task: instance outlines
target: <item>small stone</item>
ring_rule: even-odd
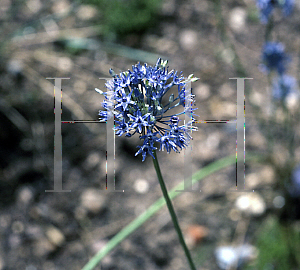
[[[236,93],[229,83],[226,83],[222,85],[219,90],[220,96],[224,98],[228,98]]]
[[[234,52],[232,49],[228,48],[226,49],[224,49],[221,54],[221,56],[224,62],[228,64],[229,64],[233,61],[235,57]]]
[[[71,71],[73,67],[73,63],[71,59],[67,57],[60,57],[57,62],[57,66],[60,71],[69,72]]]
[[[43,263],[43,270],[57,270],[57,268],[56,268],[54,263],[49,261],[45,261],[47,262]]]
[[[10,12],[8,12],[11,7],[12,3],[12,1],[10,0],[3,0],[1,1],[0,12],[0,19],[3,20],[9,18]]]
[[[84,190],[82,194],[81,195],[81,206],[87,210],[95,214],[96,214],[102,211],[106,206],[105,199],[101,193],[97,190],[92,188],[87,188],[89,189]]]
[[[46,232],[46,236],[47,236],[50,242],[56,246],[61,246],[65,241],[65,237],[61,231],[58,228],[54,227],[49,227]]]
[[[9,248],[14,249],[20,246],[22,241],[21,240],[20,235],[18,234],[11,234],[8,239]]]
[[[196,56],[195,54],[193,62],[193,65],[196,69],[200,70],[203,75],[205,74],[205,78],[207,76],[214,76],[215,73],[218,72],[217,60],[208,55],[202,55]],[[201,80],[201,77],[200,78]]]
[[[189,4],[185,4],[181,5],[179,10],[178,11],[179,18],[183,21],[185,21],[186,22],[190,20],[193,12],[193,7]]]
[[[36,13],[41,9],[42,5],[43,4],[39,1],[41,0],[28,0],[26,3],[28,7],[31,11],[32,13]]]
[[[196,95],[196,101],[200,99],[200,100],[204,100],[208,98],[209,97],[211,93],[210,92],[210,86],[207,84],[200,84],[200,85],[196,87],[194,94]]]
[[[0,226],[4,229],[5,229],[10,225],[11,221],[11,216],[9,215],[1,215],[0,218]]]
[[[72,244],[69,248],[70,254],[73,254],[77,256],[80,254],[85,254],[86,251],[84,245],[79,242],[74,242],[76,243],[72,243]]]
[[[91,249],[93,253],[96,253],[104,247],[107,243],[107,241],[103,240],[98,240],[94,242],[93,242],[91,246]]]
[[[26,227],[25,234],[26,232],[26,237],[31,240],[38,240],[38,239],[43,237],[43,232],[40,226],[32,225],[33,224],[28,224]]]
[[[262,148],[264,148],[267,144],[266,138],[258,131],[256,131],[254,132],[249,135],[249,140],[248,138],[247,143],[248,145],[252,145],[261,149]]]
[[[12,74],[15,75],[16,75],[22,72],[23,68],[23,62],[21,60],[17,59],[12,59],[8,62],[7,67],[7,71]]]
[[[283,207],[285,204],[285,198],[282,196],[277,196],[273,199],[273,203],[274,207],[279,209]]]
[[[21,141],[20,146],[24,151],[31,151],[33,149],[34,145],[33,140],[28,138],[25,138]]]
[[[26,266],[25,270],[37,270],[37,268],[33,265],[29,264],[31,265]]]
[[[245,29],[246,19],[247,15],[246,10],[240,7],[236,7],[230,12],[229,17],[229,25],[232,30],[237,33],[240,33],[244,31]]]
[[[227,119],[231,119],[235,117],[236,115],[236,103],[226,102],[222,102],[221,104],[222,110],[219,112],[221,117]]]
[[[260,216],[260,215],[264,214],[264,213],[266,209],[266,204],[262,197],[259,194],[255,193],[250,193],[248,194],[239,196],[236,201],[235,205],[237,208],[239,210],[248,214],[256,216]]]
[[[217,263],[221,269],[230,269],[233,267],[239,267],[246,261],[252,260],[258,257],[258,252],[257,248],[251,245],[247,244],[244,245],[236,246],[237,247],[230,246],[226,246],[218,247],[215,251],[215,255],[217,262]]]
[[[229,216],[232,221],[236,221],[240,220],[241,216],[239,211],[238,210],[233,208],[233,209],[230,210],[229,215]]]
[[[148,192],[149,188],[149,183],[144,179],[137,179],[134,184],[134,188],[137,193],[144,194]]]
[[[166,243],[168,243],[169,240],[170,242],[170,237],[167,233],[163,234],[163,233],[159,235],[159,236],[149,240],[147,243],[148,249],[147,247],[147,252],[151,257],[156,264],[160,266],[163,265],[167,265],[171,260],[172,256],[169,247]],[[168,241],[166,239],[167,237]]]
[[[97,11],[93,6],[87,5],[81,5],[78,10],[77,13],[78,18],[82,20],[89,20],[95,17],[97,13]]]
[[[74,215],[75,213],[75,218],[78,220],[83,220],[85,219],[87,215],[87,211],[86,208],[81,207],[77,207],[75,210]]]
[[[220,136],[218,132],[215,132],[211,134],[207,137],[206,144],[209,149],[214,150],[218,148],[220,141]]]
[[[209,233],[209,229],[203,226],[197,225],[190,225],[187,229],[187,231],[185,235],[185,239],[187,244],[190,248],[193,248],[198,244],[206,237],[207,237]]]
[[[143,40],[143,45],[146,46],[150,47],[151,48],[156,48],[157,46],[157,42],[159,39],[159,37],[155,35],[149,35],[151,34],[147,35],[146,35]]]
[[[23,187],[19,192],[18,197],[18,201],[23,204],[26,205],[33,199],[33,194],[32,190],[28,187]]]
[[[300,147],[297,147],[294,151],[295,159],[295,163],[298,164],[300,163]]]
[[[275,113],[276,113],[276,122],[279,123],[283,123],[285,120],[285,114],[282,108],[279,107],[279,109],[278,107]]]
[[[198,35],[196,31],[192,30],[184,30],[180,33],[179,37],[179,41],[181,46],[184,50],[189,51],[195,49],[198,43]]]
[[[167,0],[163,1],[161,9],[161,13],[164,15],[170,16],[174,14],[176,8],[175,1],[176,0]]]
[[[200,142],[197,146],[193,146],[193,148],[197,149],[200,153],[201,150],[201,159],[206,161],[215,158],[216,154],[216,151],[212,151],[212,149],[207,145],[206,141],[204,141]]]
[[[77,94],[81,95],[85,93],[87,89],[87,87],[86,82],[85,82],[82,80],[76,80],[74,84],[73,88]]]
[[[30,26],[26,27],[25,27],[23,31],[23,35],[25,39],[29,40],[35,38],[36,34],[36,29]]]
[[[37,242],[35,244],[33,250],[33,254],[38,257],[41,257],[46,256],[50,253],[55,250],[55,246],[49,242],[47,238],[43,237],[41,238],[39,238]]]
[[[289,157],[289,153],[288,149],[284,146],[279,144],[275,144],[273,148],[273,159],[276,166],[284,166],[286,162],[286,161]]]
[[[64,16],[68,13],[71,7],[70,3],[68,2],[70,1],[63,0],[59,0],[61,1],[57,1],[53,4],[52,9],[53,13],[56,13],[56,15],[59,15],[63,17]]]
[[[262,170],[261,169],[260,174],[262,178],[266,184],[272,184],[275,180],[275,172],[273,167],[271,166],[264,166]]]
[[[17,233],[18,234],[23,232],[24,230],[24,224],[20,221],[14,221],[12,224],[12,228],[11,226],[13,233]]]
[[[291,112],[295,112],[295,110],[299,108],[299,99],[300,97],[298,92],[290,92],[292,93],[288,94],[285,101],[286,105]]]
[[[5,265],[4,262],[3,258],[0,256],[0,270],[3,270]]]
[[[176,38],[177,34],[177,28],[174,24],[168,23],[162,23],[162,35],[167,38],[174,40]]]
[[[89,169],[92,169],[93,168],[99,164],[101,160],[101,158],[99,154],[100,153],[94,152],[96,153],[91,153],[87,158],[85,162],[85,165],[83,165]]]
[[[55,35],[56,35],[60,29],[59,28],[59,27],[55,21],[51,19],[45,19],[41,20],[41,22],[43,25],[48,35],[49,34],[50,36]]]
[[[214,118],[212,119],[220,119],[220,112],[224,111],[223,110],[223,106],[222,108],[223,102],[221,102],[220,98],[219,98],[215,96],[211,97],[213,98],[210,98],[208,102],[210,107],[211,114],[212,114]]]
[[[259,106],[263,106],[265,100],[263,94],[259,93],[260,92],[253,91],[250,95],[250,101],[254,104]]]
[[[257,188],[257,186],[261,183],[260,178],[257,173],[249,173],[251,174],[247,174],[245,178],[245,187],[248,189],[253,189]]]
[[[172,54],[175,53],[178,48],[177,43],[171,40],[172,39],[165,38],[161,38],[157,40],[156,46],[158,51],[162,53],[168,53]]]
[[[48,205],[41,203],[37,206],[35,206],[33,210],[35,212],[32,214],[35,214],[41,217],[45,217],[48,218],[51,212],[51,210],[48,206]]]

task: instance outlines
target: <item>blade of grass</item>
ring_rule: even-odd
[[[118,233],[81,269],[84,270],[90,270],[94,269],[101,260],[113,249],[128,236],[138,228],[152,216],[162,208],[166,203],[164,197],[162,197],[152,204],[148,209],[129,224]],[[234,164],[236,161],[236,155],[231,155],[229,156],[214,162],[201,169],[195,173],[192,177],[193,181],[191,182],[195,183],[203,179],[211,174],[216,172],[221,169]],[[176,190],[182,190],[184,187],[184,180],[174,188],[168,193],[171,200],[183,193],[180,192],[176,192]],[[247,160],[262,159],[264,158],[261,156],[247,154]]]

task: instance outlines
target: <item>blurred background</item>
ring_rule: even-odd
[[[54,146],[54,81],[45,79],[51,77],[70,77],[62,82],[62,121],[83,120],[97,120],[103,97],[93,89],[105,90],[103,77],[109,77],[110,67],[117,73],[130,69],[138,62],[154,65],[158,57],[169,60],[169,67],[187,76],[192,73],[201,79],[191,85],[196,96],[197,120],[214,119],[236,119],[236,81],[228,78],[247,77],[254,79],[246,81],[246,170],[245,187],[256,192],[235,193],[228,191],[235,186],[235,164],[203,179],[195,188],[201,189],[201,193],[184,193],[173,201],[187,242],[199,269],[300,269],[299,210],[299,196],[291,198],[286,188],[295,166],[300,163],[298,112],[299,100],[291,110],[294,126],[286,127],[283,111],[277,111],[271,126],[269,121],[270,91],[267,76],[258,70],[266,26],[260,23],[255,0],[184,0],[80,0],[71,2],[66,0],[1,0],[0,7],[0,240],[0,270],[78,270],[117,233],[162,195],[150,156],[142,164],[140,155],[135,157],[140,138],[116,137],[116,189],[124,189],[125,193],[105,193],[106,159],[106,128],[104,123],[62,123],[63,189],[73,191],[69,193],[45,193],[53,188]],[[189,269],[167,210],[163,208],[104,258],[95,269],[161,269],[170,270]],[[193,134],[193,173],[220,158],[236,154],[236,124],[197,124],[199,130]],[[284,43],[287,51],[292,57],[289,72],[297,77],[299,73],[300,20],[299,15],[300,2],[296,0],[293,14],[283,20],[280,13],[275,13],[274,37]],[[183,180],[183,154],[159,152],[158,158],[168,190]],[[263,162],[247,161],[247,153],[255,153],[265,157]],[[294,138],[292,161],[287,165],[292,153],[285,143],[290,133]],[[277,142],[269,146],[268,128]]]

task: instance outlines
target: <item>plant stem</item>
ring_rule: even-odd
[[[181,230],[178,222],[177,217],[175,212],[171,201],[169,197],[168,192],[165,185],[160,169],[157,158],[156,151],[153,151],[153,152],[155,159],[153,159],[154,166],[157,174],[158,178],[162,191],[164,197],[174,225],[175,229],[177,232],[179,239],[180,243],[182,246],[189,263],[191,270],[196,270],[196,268],[193,261],[190,253],[187,247]]]
[[[165,205],[166,201],[163,196],[161,197],[149,207],[140,215],[109,240],[106,245],[93,256],[81,270],[93,270],[105,256],[115,248],[125,239],[134,232],[151,217],[161,209]],[[208,176],[220,170],[236,163],[236,154],[229,156],[222,159],[216,161],[197,171],[192,177],[194,184]],[[182,194],[176,191],[184,189],[184,181],[183,181],[177,185],[168,193],[171,200],[177,197]],[[247,161],[252,160],[258,162],[265,162],[267,157],[262,155],[248,154]]]

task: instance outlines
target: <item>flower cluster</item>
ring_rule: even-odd
[[[297,86],[296,80],[294,77],[287,75],[283,75],[279,77],[276,77],[273,82],[273,97],[277,100],[283,100],[287,98],[287,96],[293,93],[296,93]]]
[[[264,64],[260,65],[262,71],[269,73],[273,70],[277,71],[279,76],[274,78],[273,83],[273,95],[274,99],[280,100],[284,100],[288,95],[292,93],[296,93],[297,86],[296,85],[296,80],[291,76],[285,74],[287,69],[287,65],[290,61],[290,57],[285,54],[283,44],[275,42],[266,42],[263,48],[262,55],[262,60]]]
[[[263,48],[262,57],[263,65],[261,65],[262,69],[262,71],[264,71],[268,73],[273,70],[277,70],[277,71],[281,76],[286,70],[287,63],[290,61],[290,58],[285,54],[284,49],[284,45],[280,43],[274,42],[266,42]]]
[[[291,177],[291,186],[289,188],[289,192],[292,197],[300,197],[300,165],[293,170]]]
[[[113,70],[109,70],[113,78],[106,83],[107,92],[103,92],[98,89],[95,90],[106,97],[102,105],[107,110],[99,112],[100,117],[100,121],[104,122],[114,116],[117,125],[114,129],[117,135],[130,137],[136,133],[140,134],[140,138],[143,142],[142,146],[137,146],[139,149],[135,155],[142,154],[143,162],[149,153],[154,159],[153,151],[156,150],[155,143],[160,145],[160,150],[166,149],[169,154],[172,150],[179,152],[178,150],[186,147],[192,138],[189,133],[190,130],[198,130],[191,124],[195,122],[193,115],[193,111],[197,109],[192,107],[194,100],[194,96],[190,94],[186,95],[186,86],[188,81],[193,82],[197,80],[192,74],[187,78],[185,78],[173,70],[169,71],[166,67],[168,61],[163,61],[159,58],[155,66],[142,65],[139,63],[133,66],[131,70],[122,72],[117,76]],[[174,99],[174,94],[170,94],[167,105],[162,105],[162,99],[173,86],[177,86],[178,90],[178,96]],[[191,120],[185,125],[179,125],[179,115],[187,113],[185,112],[190,112],[191,116]],[[181,113],[173,114],[166,112],[178,106],[185,107]]]
[[[262,23],[267,23],[272,12],[273,12],[274,8],[278,7],[278,8],[282,9],[284,16],[287,16],[292,12],[294,4],[294,0],[257,0],[256,3],[257,6],[260,11],[260,19]]]

